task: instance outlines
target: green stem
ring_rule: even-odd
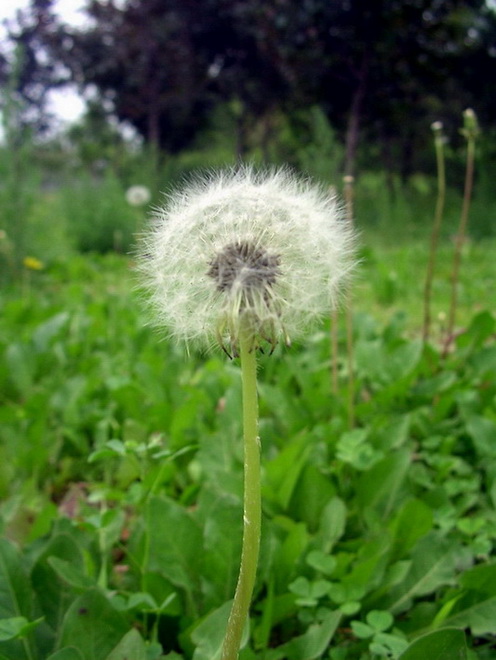
[[[103,519],[108,509],[106,499],[103,498],[100,505],[100,525],[98,533],[98,540],[101,559],[101,564],[97,584],[105,591],[108,587],[108,553],[107,530],[103,523]],[[108,486],[110,485],[110,474],[108,469],[105,469],[104,483]]]
[[[252,334],[246,330],[241,332],[240,343],[240,351],[242,378],[244,445],[244,515],[243,538],[240,571],[233,603],[228,622],[221,655],[222,660],[237,660],[243,630],[248,614],[255,582],[261,534],[261,491],[260,468],[260,440],[258,434],[258,409],[256,367],[256,359]]]
[[[346,338],[348,369],[348,424],[351,430],[355,425],[355,388],[354,365],[353,325],[352,301],[348,291],[347,293],[346,320]],[[347,174],[344,178],[344,191],[347,222],[353,227],[354,209],[354,177]]]
[[[443,216],[446,192],[446,183],[444,153],[444,139],[441,131],[436,132],[435,141],[435,147],[437,167],[438,190],[435,211],[434,222],[431,237],[430,251],[424,290],[424,307],[423,340],[424,344],[428,342],[430,330],[431,316],[431,295],[433,278],[440,232]]]
[[[467,146],[467,162],[465,179],[464,194],[460,221],[456,238],[452,273],[451,278],[451,298],[445,343],[443,352],[443,356],[446,357],[454,337],[454,332],[458,300],[458,288],[463,247],[467,226],[472,194],[474,175],[475,147],[475,138],[469,134]]]
[[[331,346],[332,356],[331,363],[332,385],[332,392],[334,396],[338,396],[338,323],[339,319],[337,310],[335,308],[332,312],[331,325]]]

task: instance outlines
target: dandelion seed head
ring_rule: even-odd
[[[169,196],[164,207],[156,211],[151,226],[142,239],[137,262],[153,311],[153,323],[166,328],[169,335],[188,343],[208,345],[217,340],[235,348],[239,337],[240,323],[248,325],[257,343],[267,341],[273,345],[281,338],[298,338],[306,328],[334,308],[343,284],[354,265],[352,229],[343,216],[339,203],[323,189],[297,178],[285,168],[258,173],[248,166],[197,178]]]
[[[151,198],[151,194],[149,189],[145,186],[141,185],[133,185],[127,189],[125,194],[126,200],[129,205],[137,207],[142,206],[149,203]]]

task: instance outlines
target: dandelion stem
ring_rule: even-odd
[[[432,125],[435,133],[435,146],[437,169],[437,174],[438,190],[435,210],[434,223],[431,236],[430,250],[424,292],[424,311],[423,334],[423,342],[427,343],[429,339],[431,316],[431,296],[433,279],[437,253],[437,249],[444,210],[446,190],[445,162],[444,155],[444,137],[442,131],[442,125],[439,121]]]
[[[331,363],[332,385],[332,392],[334,396],[338,396],[338,326],[339,318],[337,309],[333,309],[331,317],[331,344],[332,356]]]
[[[444,358],[448,354],[451,343],[453,341],[458,301],[458,288],[463,247],[467,227],[474,180],[475,154],[475,143],[478,131],[477,122],[474,113],[470,110],[464,111],[465,127],[462,131],[467,140],[467,150],[464,194],[460,219],[458,230],[455,240],[455,246],[451,279],[451,297],[446,336],[443,353]]]
[[[242,378],[244,445],[244,523],[240,571],[232,608],[229,618],[222,651],[222,660],[237,660],[243,630],[248,614],[255,581],[261,534],[261,491],[260,468],[260,440],[258,434],[258,407],[255,351],[253,347],[253,334],[242,326],[239,341]]]
[[[354,365],[353,325],[352,299],[347,290],[346,325],[346,339],[348,366],[348,422],[350,430],[355,424],[355,388]],[[344,191],[346,211],[346,218],[351,228],[353,224],[354,212],[354,177],[350,175],[344,176]]]

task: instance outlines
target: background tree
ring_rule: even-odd
[[[184,148],[203,125],[210,105],[206,89],[209,80],[208,63],[202,53],[201,37],[205,24],[209,25],[208,4],[198,0],[180,1],[147,0],[128,3],[122,10],[112,2],[106,4],[90,3],[88,13],[92,20],[91,26],[83,30],[59,25],[56,31],[48,35],[47,42],[54,58],[62,62],[71,71],[71,79],[82,89],[93,88],[101,100],[120,120],[130,122],[148,143],[175,151]]]
[[[7,104],[16,106],[15,118],[19,129],[28,129],[35,133],[45,133],[54,120],[48,108],[50,90],[64,85],[67,80],[67,74],[61,66],[59,61],[51,57],[45,45],[47,32],[55,20],[52,10],[53,0],[32,0],[31,8],[24,10],[19,10],[16,14],[15,20],[5,23],[7,38],[0,54],[0,81],[3,89],[2,104],[5,109]]]
[[[461,111],[470,104],[484,121],[494,123],[495,82],[489,71],[494,70],[496,19],[483,0],[372,0],[366,4],[357,0],[308,0],[298,3],[286,0],[129,0],[123,7],[93,0],[88,4],[89,26],[77,29],[56,22],[51,11],[51,0],[32,0],[32,16],[18,30],[16,38],[26,44],[27,62],[21,87],[26,96],[38,89],[40,102],[48,86],[69,78],[83,90],[93,89],[102,105],[122,121],[130,122],[148,143],[175,153],[187,147],[207,124],[212,110],[220,104],[231,109],[237,123],[237,154],[243,157],[254,126],[263,127],[256,133],[263,148],[275,133],[273,118],[282,115],[291,119],[308,106],[321,105],[345,146],[344,172],[351,174],[355,171],[359,144],[366,144],[375,164],[380,157],[384,166],[407,175],[419,167],[428,133],[426,126],[439,117],[448,125],[458,123]],[[46,66],[39,56],[50,53]]]
[[[494,14],[488,10],[483,0],[451,0],[441,3],[436,0],[373,0],[365,4],[357,0],[342,0],[335,2],[316,0],[295,5],[287,0],[279,0],[273,4],[252,1],[248,3],[250,14],[244,25],[250,25],[262,51],[291,88],[289,109],[317,103],[323,106],[332,122],[340,131],[346,147],[344,171],[353,174],[360,129],[365,129],[364,137],[382,145],[381,155],[385,164],[391,166],[400,164],[404,174],[414,169],[413,155],[420,146],[418,136],[427,134],[424,127],[440,115],[457,121],[463,108],[477,100],[473,83],[469,86],[461,71],[475,71],[466,64],[481,57],[487,66],[494,68],[494,44],[489,36],[494,30]],[[486,73],[486,80],[494,91]]]

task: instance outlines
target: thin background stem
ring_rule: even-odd
[[[348,423],[350,428],[353,428],[355,424],[355,389],[354,366],[353,324],[353,313],[351,296],[349,291],[347,291],[346,310],[346,337],[348,368]],[[352,226],[354,217],[354,177],[347,174],[344,178],[344,194],[347,220]]]
[[[242,381],[244,444],[244,517],[243,538],[240,571],[232,608],[228,622],[221,655],[222,660],[233,660],[237,659],[244,626],[248,615],[256,576],[261,532],[261,489],[260,466],[260,440],[258,434],[258,400],[257,393],[256,360],[252,333],[242,329],[240,339],[240,350]]]
[[[478,132],[476,120],[473,111],[467,110],[464,112],[465,126],[463,133],[467,140],[467,159],[463,201],[462,208],[458,230],[455,240],[455,247],[451,280],[451,300],[443,356],[447,355],[453,338],[456,316],[458,301],[458,287],[463,245],[464,243],[472,195],[474,175],[475,153],[475,140]]]
[[[332,392],[336,397],[338,393],[338,331],[339,315],[337,309],[333,309],[331,316],[331,325],[330,329],[331,335],[331,349],[332,353],[331,362],[332,390]]]
[[[442,124],[436,121],[433,125],[433,129],[435,133],[435,145],[437,168],[437,175],[438,191],[435,210],[434,222],[431,237],[430,251],[425,283],[424,294],[424,307],[423,340],[425,344],[429,338],[431,320],[430,311],[432,284],[436,260],[437,250],[445,203],[446,184],[444,150],[444,137],[442,133]]]

